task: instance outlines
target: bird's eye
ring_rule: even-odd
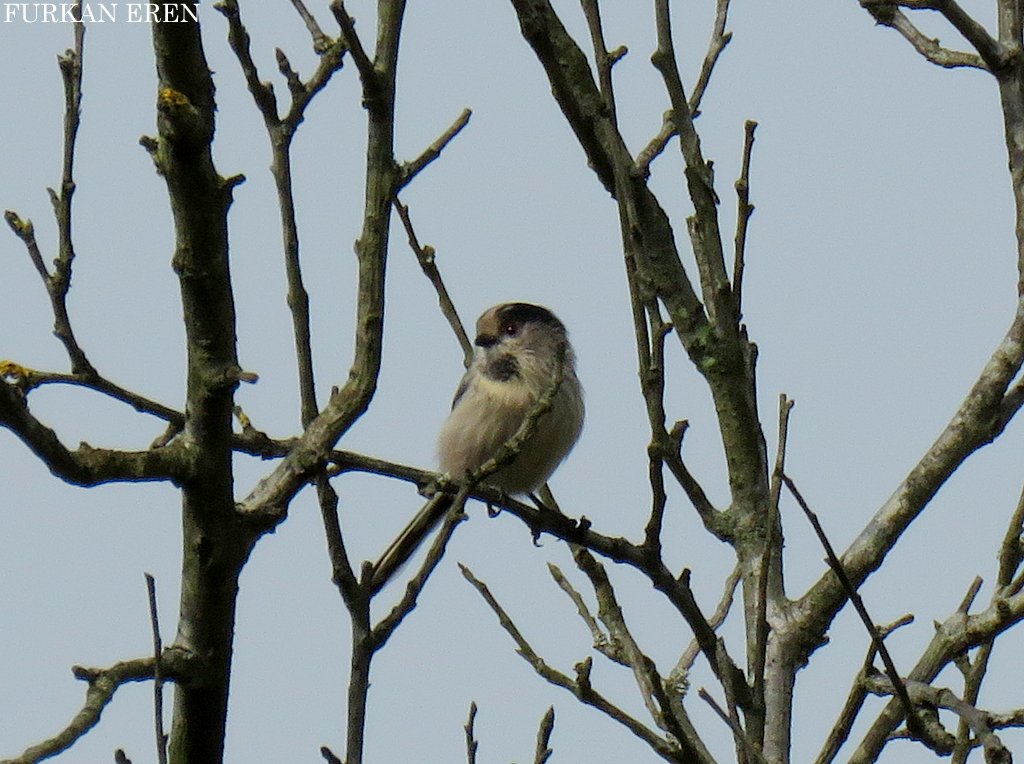
[[[518,332],[518,327],[515,323],[510,323],[503,326],[502,332],[505,336],[514,337]]]

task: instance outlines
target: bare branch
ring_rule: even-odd
[[[321,746],[320,751],[321,755],[328,764],[345,764],[338,756],[336,756],[328,746]]]
[[[140,413],[150,414],[166,421],[180,428],[184,423],[184,416],[181,412],[131,391],[109,380],[96,372],[72,374],[40,371],[27,368],[10,360],[4,359],[0,361],[0,379],[6,382],[15,384],[22,393],[28,393],[34,388],[52,384],[63,384],[81,387],[101,393],[113,399],[127,404]]]
[[[738,562],[723,585],[723,592],[716,610],[708,619],[708,625],[716,631],[724,622],[731,608],[736,590],[742,578],[742,568]],[[696,640],[692,640],[666,679],[666,684],[676,688],[679,694],[683,694],[688,686],[688,675],[700,651],[699,645]]]
[[[672,118],[672,110],[665,111],[661,128],[656,136],[652,138],[645,148],[638,153],[632,169],[633,174],[645,179],[650,176],[650,166],[656,158],[662,154],[670,141],[676,134],[675,124]]]
[[[862,666],[854,680],[845,704],[830,732],[814,764],[828,764],[834,760],[840,749],[848,738],[867,695],[863,680],[875,671],[873,667],[877,649],[872,640]],[[883,639],[898,628],[913,622],[913,616],[907,614],[893,623],[877,629]]]
[[[360,40],[355,28],[355,21],[348,13],[342,0],[333,0],[330,8],[341,30],[343,38],[351,53],[363,84],[364,92],[376,89],[377,85],[377,73],[375,68]]]
[[[458,315],[457,311],[444,283],[436,263],[436,252],[431,245],[421,245],[413,227],[408,207],[400,202],[396,195],[393,203],[406,231],[410,247],[413,251],[422,270],[434,287],[442,313],[448,321],[463,351],[465,366],[469,365],[474,351],[473,346]]]
[[[996,74],[1008,65],[1008,53],[1000,43],[996,40],[977,22],[966,13],[955,0],[897,0],[896,4],[905,8],[931,10],[941,13],[960,34],[974,47],[989,70]]]
[[[250,48],[251,41],[247,31],[241,20],[239,8],[237,0],[222,0],[212,6],[228,20],[228,37],[229,43],[239,62],[249,90],[259,110],[268,126],[280,124],[280,120],[273,85],[269,82],[261,81]]]
[[[936,39],[929,38],[921,32],[899,8],[890,0],[861,0],[861,4],[872,16],[878,24],[892,28],[901,34],[913,47],[919,53],[932,63],[944,68],[952,68],[965,67],[989,70],[980,55],[943,48]]]
[[[125,683],[148,680],[154,676],[155,660],[151,656],[117,663],[105,669],[84,669],[78,666],[73,669],[76,678],[88,682],[85,701],[82,708],[63,730],[51,738],[27,749],[18,757],[0,762],[0,764],[32,764],[65,751],[97,724],[103,711],[110,702],[118,688]]]
[[[749,221],[755,209],[749,202],[749,177],[752,151],[757,123],[748,119],[745,124],[745,137],[740,177],[735,184],[738,202],[732,282],[733,295],[736,306],[737,315],[742,316],[742,287],[744,271],[747,233]]]
[[[459,564],[463,575],[485,600],[497,617],[501,626],[516,644],[518,654],[531,665],[540,676],[552,684],[562,687],[570,691],[583,703],[594,707],[629,729],[635,735],[645,742],[666,761],[680,761],[678,748],[672,743],[663,739],[655,732],[610,702],[594,689],[590,683],[590,659],[576,665],[576,679],[574,679],[551,667],[536,653],[484,583],[475,577],[468,567]]]
[[[708,85],[715,66],[721,54],[732,39],[732,33],[724,31],[726,26],[730,0],[717,0],[715,20],[707,53],[705,55],[697,81],[690,96],[689,105],[690,110],[695,117],[699,115],[701,102]]]
[[[736,330],[736,315],[724,263],[717,211],[718,200],[714,188],[710,165],[704,159],[698,135],[693,123],[693,114],[683,88],[674,47],[668,0],[656,0],[655,7],[658,45],[650,60],[662,75],[672,108],[672,119],[679,136],[681,149],[686,167],[687,188],[695,209],[695,215],[688,220],[694,242],[694,251],[709,319],[718,331],[728,336]]]
[[[471,702],[467,721],[464,727],[466,739],[467,757],[467,764],[476,764],[479,743],[475,738],[475,720],[477,712],[477,706],[475,702]]]
[[[627,52],[624,46],[616,56],[610,55],[606,45],[598,0],[582,0],[581,4],[589,28],[598,76],[599,87],[611,124],[617,125],[616,106],[612,74],[612,67]]]
[[[1009,764],[1012,760],[1012,756],[995,733],[989,714],[963,701],[947,688],[935,688],[924,682],[911,680],[906,682],[906,688],[914,703],[951,711],[968,724],[985,749],[985,760],[991,764]],[[869,692],[876,694],[893,694],[893,686],[890,680],[877,675],[865,679],[865,685]]]
[[[555,716],[554,707],[551,705],[542,718],[538,732],[534,760],[534,764],[546,764],[553,754],[553,750],[549,747],[550,739],[554,729]]]
[[[573,556],[580,570],[590,579],[599,603],[599,615],[623,664],[631,669],[645,705],[657,725],[667,733],[679,744],[686,761],[699,762],[711,762],[712,758],[689,719],[688,715],[676,696],[670,697],[652,659],[642,651],[629,629],[611,583],[603,566],[585,549],[577,547],[573,549]]]
[[[32,414],[22,393],[15,385],[0,381],[0,426],[10,430],[43,461],[53,474],[70,483],[86,486],[112,482],[184,480],[190,474],[193,464],[190,453],[183,445],[174,443],[162,448],[155,448],[144,451],[125,451],[94,448],[84,443],[72,451],[63,444],[56,433]]]
[[[314,51],[321,54],[327,51],[334,42],[322,30],[313,16],[308,10],[302,0],[290,0],[305,24],[312,37]]]
[[[854,606],[884,664],[886,673],[895,689],[896,695],[902,704],[905,717],[912,732],[923,739],[927,739],[927,733],[914,710],[914,706],[907,692],[905,685],[879,632],[869,615],[864,604],[835,552],[816,515],[809,507],[791,479],[783,474],[782,479],[809,520],[827,555],[826,561],[842,585],[849,599]]]
[[[728,541],[731,537],[730,527],[724,520],[722,513],[714,507],[703,488],[688,470],[682,458],[681,452],[683,437],[688,426],[688,422],[680,421],[675,424],[669,435],[672,447],[663,454],[666,464],[686,494],[707,529],[720,540]]]
[[[453,124],[432,143],[416,158],[410,162],[404,163],[400,166],[399,178],[396,183],[395,194],[407,185],[431,163],[437,159],[448,145],[467,125],[472,114],[469,108],[463,110]]]
[[[785,471],[785,461],[788,438],[789,417],[795,403],[780,393],[778,413],[778,435],[776,456],[771,478],[767,518],[767,532],[763,551],[761,556],[758,578],[758,594],[756,606],[754,653],[751,663],[753,670],[754,697],[763,698],[766,680],[765,671],[770,627],[768,621],[769,580],[773,579],[771,567],[781,568],[781,555],[783,544],[782,530],[779,515],[779,503]],[[773,596],[783,596],[785,592],[773,592]],[[776,574],[775,581],[781,580],[781,576]]]
[[[703,688],[699,688],[698,694],[730,728],[737,742],[737,745],[741,747],[745,753],[749,755],[762,764],[767,764],[762,754],[753,743],[749,740],[744,731],[729,714],[727,714],[708,692]]]
[[[1000,416],[1006,390],[1024,363],[1024,310],[1018,310],[1007,332],[983,368],[972,388],[937,439],[842,555],[843,567],[855,587],[859,587],[869,574],[880,566],[903,532],[925,508],[939,489],[956,469],[975,451],[995,439],[1002,431],[1008,421]],[[791,617],[796,618],[809,633],[822,634],[846,600],[845,590],[837,578],[830,573],[820,578],[790,610]]]
[[[167,738],[164,732],[163,723],[163,689],[164,679],[161,658],[163,651],[160,632],[157,603],[155,578],[150,574],[146,572],[145,577],[147,588],[149,611],[153,640],[154,718],[154,730],[158,764],[167,764]]]
[[[563,590],[576,606],[577,612],[588,628],[591,633],[594,648],[611,660],[622,665],[628,665],[620,653],[618,646],[601,628],[597,621],[591,613],[581,594],[571,584],[559,567],[549,562],[548,569],[558,586]]]

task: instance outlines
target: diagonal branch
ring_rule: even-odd
[[[892,684],[896,696],[902,705],[909,729],[920,739],[926,738],[927,734],[925,727],[919,720],[905,685],[884,642],[880,633],[867,611],[863,601],[849,577],[834,550],[815,513],[811,510],[791,479],[783,473],[782,479],[811,524],[826,553],[826,560],[853,605],[869,634],[873,644],[884,664],[886,674]]]
[[[52,757],[68,749],[99,722],[102,713],[120,687],[129,682],[145,681],[154,677],[156,661],[153,656],[119,662],[104,669],[73,667],[75,678],[89,683],[83,706],[65,728],[51,738],[28,748],[17,757],[0,761],[0,764],[34,764],[43,759]],[[166,678],[183,678],[189,670],[190,656],[172,647],[161,658],[161,671]]]
[[[1004,393],[1024,363],[1024,307],[1017,312],[1008,331],[984,367],[972,388],[942,433],[858,536],[841,556],[842,564],[854,588],[858,588],[869,575],[880,566],[907,527],[925,508],[940,488],[952,474],[971,454],[997,437],[1020,405],[1008,416],[1004,410]],[[812,586],[792,607],[790,613],[804,634],[822,635],[848,597],[837,578],[828,573]]]
[[[552,705],[545,713],[539,725],[533,764],[546,764],[553,754],[553,750],[550,747],[550,739],[554,729],[555,715],[554,708]]]
[[[303,21],[311,35],[314,49],[318,53],[323,53],[331,46],[332,42],[330,38],[323,32],[316,20],[306,7],[303,0],[290,0]]]
[[[431,245],[421,245],[413,226],[408,206],[402,203],[396,196],[393,202],[407,235],[408,242],[416,257],[421,269],[433,286],[437,295],[440,308],[456,336],[464,355],[464,360],[466,367],[471,362],[474,350],[471,342],[460,319],[442,278],[435,259],[436,251]]]
[[[862,708],[867,695],[864,685],[865,678],[875,671],[873,667],[878,648],[872,640],[861,667],[854,680],[846,701],[814,764],[828,764],[834,760],[840,749],[849,737],[855,722]],[[913,622],[913,616],[907,615],[890,624],[877,629],[883,640],[896,629]]]
[[[485,583],[476,578],[466,566],[459,564],[463,575],[482,597],[498,618],[500,625],[515,642],[518,654],[531,665],[540,676],[552,684],[568,689],[583,703],[594,707],[624,726],[646,743],[666,761],[681,762],[680,752],[674,743],[664,739],[654,731],[619,708],[594,689],[590,682],[591,659],[577,664],[575,679],[550,666],[532,647],[506,612],[498,602]]]
[[[861,6],[867,10],[878,24],[896,30],[913,46],[915,50],[932,63],[944,68],[956,68],[963,67],[989,70],[982,57],[976,54],[949,49],[940,45],[938,41],[923,34],[903,12],[890,0],[861,0]]]
[[[188,478],[194,465],[189,451],[183,443],[172,443],[167,446],[137,452],[94,448],[82,442],[76,450],[68,449],[53,430],[35,417],[30,411],[24,396],[14,385],[0,381],[0,426],[8,429],[39,457],[54,475],[74,485],[89,486],[113,482],[138,481],[168,481],[179,482]]]
[[[629,629],[611,583],[603,566],[585,549],[577,547],[572,552],[578,568],[590,579],[599,603],[599,616],[608,631],[612,644],[616,646],[623,663],[631,669],[644,702],[656,724],[675,739],[682,749],[687,762],[713,762],[711,756],[690,720],[677,695],[669,696],[664,681],[658,672],[652,659],[642,651]]]
[[[712,74],[720,56],[733,37],[726,29],[730,0],[717,0],[716,7],[716,16],[708,49],[703,60],[698,78],[695,84],[688,103],[690,111],[695,117],[699,115],[701,102],[708,86]]]
[[[469,122],[472,112],[468,108],[463,110],[453,123],[417,157],[409,162],[403,163],[400,167],[400,176],[396,183],[395,194],[406,186],[430,164],[436,160],[450,143],[466,126]]]

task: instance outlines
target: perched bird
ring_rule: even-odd
[[[515,435],[535,405],[553,385],[561,363],[562,379],[549,410],[537,420],[535,431],[511,461],[483,479],[482,483],[510,495],[531,494],[543,485],[577,442],[584,420],[584,395],[575,371],[575,356],[562,322],[547,308],[523,302],[503,303],[488,309],[477,321],[474,356],[455,393],[451,411],[438,437],[439,468],[452,480],[459,481],[494,457],[501,447]],[[443,517],[451,501],[430,502],[383,554],[375,567],[380,586]]]
[[[580,434],[584,417],[583,391],[575,372],[575,357],[562,322],[544,307],[525,303],[504,303],[487,310],[477,321],[474,357],[456,392],[451,411],[437,439],[440,469],[456,481],[485,463],[515,434],[532,408],[551,386],[560,362],[562,366],[562,380],[549,412],[538,421],[536,430],[512,462],[485,478],[484,483],[512,495],[531,493],[542,486],[573,447]]]

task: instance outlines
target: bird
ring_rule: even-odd
[[[576,360],[565,325],[547,307],[523,302],[505,302],[491,307],[477,319],[473,357],[456,390],[450,412],[438,435],[437,452],[440,471],[449,479],[460,482],[490,460],[519,430],[539,401],[551,390],[561,367],[561,381],[551,401],[550,409],[536,421],[535,429],[511,461],[482,478],[482,484],[510,496],[535,495],[577,443],[585,419],[584,392],[576,373]],[[374,579],[381,587],[443,517],[452,501],[430,501],[387,549],[374,567]]]

